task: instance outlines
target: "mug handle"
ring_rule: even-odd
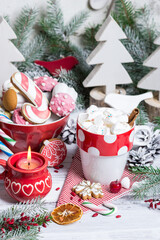
[[[4,169],[6,169],[6,161],[1,159],[0,160],[0,167],[1,165]],[[0,180],[5,178],[4,177],[5,170],[4,171],[1,173],[0,174]]]
[[[133,143],[134,146],[146,146],[151,140],[151,135],[152,135],[150,127],[143,125],[138,125],[140,126],[135,126],[135,135]],[[148,134],[148,139],[143,141],[143,142],[136,139],[136,135],[139,130],[147,130]]]

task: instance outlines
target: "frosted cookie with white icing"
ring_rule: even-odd
[[[83,199],[83,200],[90,199],[93,197],[96,198],[102,198],[103,196],[102,187],[101,189],[101,184],[99,183],[93,183],[95,182],[91,183],[90,181],[84,180],[83,181],[73,187],[72,190],[73,191]]]

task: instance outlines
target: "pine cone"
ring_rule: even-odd
[[[151,152],[150,151],[149,152],[147,147],[139,147],[139,148],[135,150],[131,150],[129,153],[127,161],[128,159],[128,162],[127,163],[129,167],[140,166],[138,167],[146,166],[150,166],[153,162],[154,157],[153,157]]]
[[[67,143],[68,144],[76,143],[76,121],[75,123],[74,119],[69,119],[67,124],[66,126],[60,135],[61,136],[61,140]]]
[[[148,150],[149,151],[151,152],[153,157],[155,158],[156,156],[160,155],[160,130],[156,130],[151,137],[151,141],[150,142],[147,146]]]
[[[32,68],[29,68],[25,69],[24,74],[25,74],[31,78],[32,79],[35,77],[45,76],[43,75],[51,76],[51,74],[43,67],[36,64],[32,64]]]
[[[136,133],[136,139],[138,139],[138,141],[143,142],[148,140],[149,139],[149,135],[148,130],[144,130],[146,129],[142,130],[138,130]]]

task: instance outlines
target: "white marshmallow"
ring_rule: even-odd
[[[107,135],[105,134],[110,135],[110,129],[107,127],[103,125],[104,126],[99,126],[97,129],[97,134],[103,135]]]
[[[94,121],[93,121],[95,125],[99,126],[102,125],[103,125],[104,121],[103,123],[102,115],[97,115],[94,119]]]
[[[89,121],[85,121],[84,123],[83,121],[83,127],[84,129],[88,129],[89,127],[93,126],[93,123]]]
[[[126,189],[129,189],[131,184],[130,181],[131,180],[127,177],[124,177],[121,182],[121,186]]]
[[[94,112],[98,110],[98,107],[94,105],[92,105],[86,110],[87,111],[85,112],[89,114]]]
[[[97,131],[97,127],[94,125],[93,125],[87,129],[88,132],[95,133],[96,135]]]
[[[105,135],[109,135],[113,134],[115,135],[123,133],[131,129],[128,123],[128,115],[123,113],[121,110],[117,110],[112,108],[98,108],[97,106],[91,105],[86,111],[86,113],[83,113],[79,115],[78,121],[81,126],[88,131],[97,134]]]
[[[115,124],[111,127],[111,133],[115,135],[120,134],[121,134],[130,130],[131,129],[128,123],[123,122],[119,122]]]
[[[86,113],[81,113],[80,115],[79,113],[78,122],[80,125],[83,125],[83,121],[84,122],[87,120],[88,116],[88,114]]]

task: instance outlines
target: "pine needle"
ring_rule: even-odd
[[[70,35],[75,35],[78,31],[79,29],[86,20],[87,20],[88,16],[88,12],[83,11],[81,12],[72,18],[69,23],[65,26],[65,33],[67,37],[72,36]]]
[[[29,39],[31,35],[30,34],[36,22],[36,18],[38,14],[38,11],[34,8],[24,7],[21,12],[20,14],[16,19],[13,29],[15,31],[17,38],[17,39],[13,41],[16,47],[20,50],[21,50],[22,46],[24,43],[24,42],[28,41],[28,37]]]
[[[160,168],[153,168],[152,166],[148,167],[144,166],[145,167],[133,167],[129,169],[130,171],[136,175],[134,178],[134,180],[138,181],[142,180],[143,181],[139,183],[138,187],[134,188],[133,191],[134,197],[137,198],[144,199],[145,196],[151,195],[155,197],[159,195],[160,193]]]

